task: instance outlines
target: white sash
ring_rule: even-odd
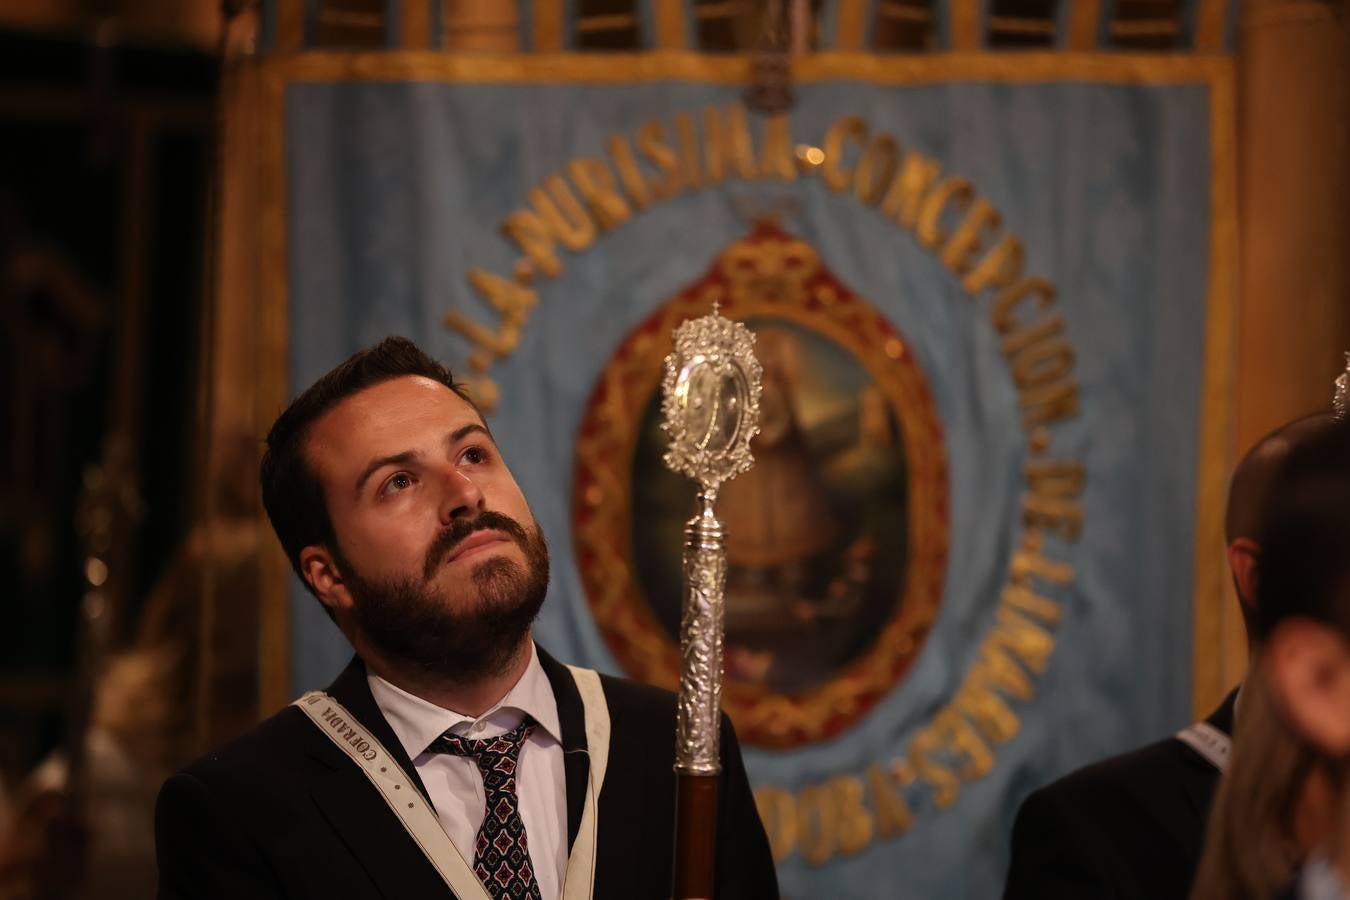
[[[1191,725],[1176,733],[1175,737],[1185,743],[1207,760],[1220,772],[1226,771],[1231,753],[1232,741],[1228,735],[1206,722],[1201,721]]]
[[[610,717],[598,674],[593,670],[567,665],[583,702],[589,764],[589,779],[580,826],[567,863],[564,879],[563,900],[584,900],[593,894],[598,836],[598,800],[606,771],[611,728]]]
[[[388,751],[344,707],[324,692],[311,690],[292,703],[358,765],[459,900],[491,900],[470,865],[449,838],[433,810]],[[598,675],[591,670],[567,666],[582,698],[588,751],[589,763],[588,785],[580,827],[567,863],[563,886],[562,900],[589,900],[593,893],[598,825],[597,803],[606,770],[610,735],[610,718]]]

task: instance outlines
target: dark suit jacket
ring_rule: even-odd
[[[450,898],[451,892],[360,769],[298,709],[289,706],[240,739],[186,768],[165,783],[155,810],[161,900],[181,898],[387,898]],[[675,784],[673,775],[675,698],[670,692],[602,675],[601,680],[612,722],[607,771],[600,796],[595,898],[668,898],[671,884]],[[723,769],[717,827],[717,886],[720,899],[778,897],[770,848],[754,804],[734,733],[724,716],[722,726]],[[567,669],[540,650],[539,657],[557,700],[564,752],[569,848],[579,828],[588,777],[583,707],[573,679]],[[362,663],[355,659],[327,690],[385,745],[425,796],[417,773],[371,695]]]
[[[1173,737],[1077,771],[1029,795],[1019,811],[1013,828],[1011,864],[1003,900],[1047,900],[1101,898],[1164,900],[1186,898],[1200,857],[1208,811],[1221,774],[1211,763],[1182,741]],[[1206,721],[1231,736],[1235,691]]]

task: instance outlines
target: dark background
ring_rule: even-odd
[[[74,652],[76,611],[84,589],[74,519],[84,466],[99,459],[109,435],[123,434],[134,458],[129,474],[143,505],[135,528],[120,529],[114,555],[124,598],[114,620],[118,639],[126,640],[142,602],[192,516],[195,443],[210,155],[216,66],[209,52],[122,44],[109,32],[55,37],[0,30],[0,308],[4,323],[0,367],[0,413],[5,439],[0,445],[0,584],[0,715],[0,777],[13,784],[49,750],[59,735]]]

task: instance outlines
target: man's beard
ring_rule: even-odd
[[[549,553],[538,524],[528,530],[507,515],[485,511],[472,520],[459,520],[439,535],[428,550],[420,582],[412,576],[386,581],[364,579],[344,558],[337,560],[354,601],[354,617],[363,637],[396,665],[461,683],[504,672],[510,666],[545,598],[549,577]],[[497,530],[514,540],[524,553],[525,567],[514,560],[498,557],[476,564],[468,576],[477,592],[457,606],[431,583],[445,558],[469,535],[486,529]]]

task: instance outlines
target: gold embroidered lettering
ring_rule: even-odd
[[[608,138],[607,147],[628,197],[634,207],[640,211],[650,203],[650,193],[635,159],[627,138],[619,134]]]
[[[1004,288],[1014,283],[1022,276],[1024,265],[1024,250],[1022,241],[1016,235],[1007,235],[986,254],[963,279],[962,286],[969,294],[973,296],[990,287]]]
[[[1028,277],[1007,288],[996,299],[991,310],[991,319],[996,329],[1003,334],[1011,332],[1018,326],[1012,314],[1027,298],[1035,298],[1037,302],[1037,309],[1043,311],[1053,303],[1055,298],[1055,288],[1048,280],[1038,277]]]
[[[869,206],[874,205],[880,200],[888,185],[892,184],[899,162],[899,145],[891,135],[882,134],[874,137],[870,140],[855,171],[853,187],[856,198],[861,202]]]
[[[1019,719],[1003,698],[993,691],[984,676],[984,669],[978,661],[967,675],[953,703],[956,710],[977,727],[984,737],[996,744],[1005,743],[1017,734],[1020,727]],[[992,753],[990,759],[992,769]]]
[[[975,781],[987,775],[993,769],[994,757],[991,749],[971,724],[950,705],[937,714],[934,720],[933,727],[940,737],[941,745],[958,763],[957,771],[963,781]]]
[[[918,221],[924,198],[940,173],[940,167],[937,162],[915,151],[910,151],[906,156],[901,170],[892,182],[882,202],[881,209],[883,214],[894,219],[898,224],[907,229],[913,229]]]
[[[787,115],[781,114],[772,116],[766,122],[759,170],[762,178],[777,178],[783,181],[794,181],[798,177],[790,128],[790,121]]]
[[[709,184],[720,183],[732,169],[741,179],[754,179],[757,175],[752,141],[744,107],[738,103],[725,108],[725,112],[716,107],[709,107],[704,110],[704,144],[706,179]]]
[[[845,857],[855,855],[867,847],[873,839],[874,829],[873,817],[863,804],[864,789],[862,781],[854,776],[837,776],[828,782],[835,810],[838,852]]]
[[[837,819],[831,792],[826,785],[808,785],[797,795],[797,832],[800,849],[806,860],[814,865],[821,865],[834,856],[837,836]]]
[[[867,766],[866,775],[872,807],[875,811],[877,833],[884,839],[897,836],[909,830],[913,823],[913,815],[901,792],[897,788],[893,774],[875,763]]]
[[[654,198],[658,200],[669,198],[678,192],[680,185],[679,160],[675,153],[665,141],[665,127],[659,120],[651,120],[639,126],[637,137],[638,151],[650,161],[663,175],[661,179],[649,182],[648,186]]]
[[[1006,335],[1001,342],[1001,350],[1006,357],[1014,357],[1029,346],[1063,332],[1065,325],[1062,315],[1056,314],[1037,319],[1030,325]],[[1010,317],[1009,322],[1016,324]]]
[[[966,217],[958,227],[942,250],[939,258],[943,265],[959,276],[970,272],[973,263],[971,257],[984,247],[984,241],[995,233],[1002,225],[1002,215],[984,198],[977,198]]]
[[[475,267],[469,269],[468,278],[469,283],[486,301],[495,310],[507,321],[519,325],[526,323],[532,311],[538,305],[538,296],[536,292],[517,283],[490,272]]]
[[[774,860],[779,863],[786,859],[795,851],[797,843],[797,814],[795,797],[787,791],[776,787],[761,787],[754,790],[754,798],[769,839]]]
[[[1024,469],[1030,491],[1022,497],[1023,519],[1027,526],[1056,532],[1067,541],[1076,541],[1081,531],[1083,512],[1080,504],[1074,500],[1081,492],[1085,478],[1083,465],[1076,461],[1032,460]]]
[[[568,249],[578,251],[586,249],[595,240],[597,226],[576,198],[565,181],[556,174],[544,179],[543,186],[532,189],[529,196],[532,205],[553,236]]]
[[[503,225],[503,233],[520,247],[534,267],[551,278],[555,278],[561,273],[562,267],[554,250],[555,241],[548,227],[536,213],[528,210],[522,210],[510,214]]]
[[[1062,382],[1025,390],[1019,395],[1024,428],[1031,428],[1076,416],[1079,411],[1077,384],[1073,382]]]
[[[679,147],[679,168],[682,186],[692,190],[702,186],[699,159],[699,145],[693,117],[689,112],[678,112],[674,118]]]
[[[1059,604],[1038,594],[1026,584],[1010,583],[1003,588],[1001,599],[1005,605],[1033,616],[1050,625],[1057,625],[1061,621],[1062,611]]]
[[[933,800],[938,809],[948,809],[955,803],[960,791],[960,780],[954,772],[939,762],[938,758],[944,748],[944,741],[936,720],[919,732],[911,742],[908,760],[919,780],[928,785],[933,795]]]
[[[867,134],[867,126],[860,116],[845,116],[836,121],[827,131],[824,140],[824,151],[825,157],[821,170],[824,181],[834,192],[842,192],[848,187],[852,170],[844,166],[845,140],[860,144]]]
[[[1075,359],[1073,348],[1068,342],[1061,339],[1040,341],[1032,344],[1016,354],[1012,361],[1013,379],[1019,390],[1024,390],[1060,380],[1072,371]]]
[[[962,211],[968,209],[974,197],[973,188],[965,178],[951,177],[938,184],[924,200],[919,216],[916,233],[920,245],[934,251],[937,246],[947,240],[948,233],[942,225],[943,214],[950,206]]]
[[[603,161],[593,158],[576,158],[569,165],[569,173],[591,214],[603,230],[610,231],[627,221],[632,216],[632,210],[622,196],[615,191],[614,181],[610,170]]]
[[[996,646],[1006,649],[1019,659],[1033,672],[1039,673],[1044,671],[1054,646],[1053,635],[1030,620],[1006,607],[1000,607],[997,613],[997,623],[988,640]]]

